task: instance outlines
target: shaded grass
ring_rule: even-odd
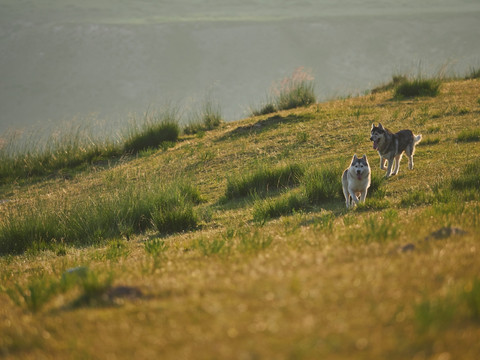
[[[120,191],[99,196],[93,196],[73,204],[52,204],[39,200],[33,205],[19,213],[13,212],[8,213],[0,222],[0,254],[20,253],[30,248],[40,249],[53,247],[58,243],[82,246],[95,244],[111,238],[122,236],[129,236],[152,228],[161,233],[167,233],[195,229],[198,219],[192,207],[201,201],[198,190],[190,185],[182,183],[165,187],[159,185],[147,188],[135,185],[127,185]]]
[[[411,80],[409,79],[405,79],[396,85],[394,89],[394,98],[399,99],[417,97],[434,97],[438,95],[440,91],[440,88],[442,83],[440,79],[425,79],[420,77]]]
[[[464,129],[458,134],[457,139],[458,142],[475,142],[480,141],[480,129]]]
[[[190,203],[185,201],[181,196],[173,201],[167,201],[158,206],[151,214],[151,221],[154,227],[154,229],[160,233],[165,234],[191,230],[196,228],[199,220]]]
[[[225,198],[228,200],[254,195],[256,194],[260,196],[272,191],[277,191],[283,188],[294,186],[299,184],[304,174],[304,167],[297,164],[291,164],[287,165],[274,167],[266,165],[262,165],[256,170],[247,174],[242,174],[230,177],[227,180],[227,187],[225,193]]]
[[[274,199],[258,200],[254,203],[253,212],[253,221],[262,223],[274,218],[284,215],[288,215],[306,208],[306,200],[304,194],[292,193],[288,193]]]
[[[466,165],[464,169],[460,175],[452,180],[450,184],[450,189],[458,191],[478,191],[480,188],[480,159],[478,159],[471,163]]]
[[[169,143],[173,143],[177,141],[180,133],[180,127],[178,124],[177,111],[172,109],[166,109],[163,113],[145,118],[143,124],[139,125],[137,123],[133,123],[126,134],[123,146],[123,153],[134,154],[147,149],[156,148]]]

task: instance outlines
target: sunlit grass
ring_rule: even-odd
[[[401,359],[475,358],[480,351],[478,239],[480,215],[477,155],[480,143],[457,141],[462,130],[475,128],[478,105],[478,80],[444,82],[438,97],[421,97],[409,102],[393,101],[391,90],[357,98],[341,99],[287,112],[268,119],[256,118],[222,125],[204,137],[186,136],[169,151],[142,151],[136,156],[103,169],[78,173],[71,182],[60,179],[0,187],[0,222],[20,231],[27,251],[4,245],[0,259],[0,349],[9,358],[68,358],[73,352],[88,358],[107,353],[116,358],[151,358],[153,353],[166,358],[206,359],[239,357],[310,359],[336,358]],[[397,129],[410,128],[416,133],[433,134],[442,141],[417,147],[413,171],[406,168],[386,181],[368,136],[372,118]],[[365,203],[346,211],[341,186],[341,175],[354,151],[367,154],[372,168],[372,183]],[[225,195],[234,182],[244,189],[228,200]],[[166,209],[174,212],[155,225],[153,217]],[[158,224],[173,225],[178,220],[179,229],[162,229]],[[44,239],[30,244],[41,231]]]

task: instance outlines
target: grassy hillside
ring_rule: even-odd
[[[480,197],[477,192],[480,187],[480,79],[442,82],[437,95],[426,97],[401,97],[388,87],[362,97],[337,100],[226,123],[213,130],[192,135],[182,135],[174,147],[144,151],[132,156],[90,166],[68,176],[50,176],[44,180],[4,184],[0,189],[0,354],[7,359],[53,358],[272,359],[475,359],[480,353]],[[415,170],[408,170],[407,159],[403,159],[399,174],[385,181],[368,135],[373,121],[394,130],[408,128],[424,136],[415,153]],[[347,212],[339,185],[341,174],[354,153],[367,155],[373,170],[374,186],[365,205]]]

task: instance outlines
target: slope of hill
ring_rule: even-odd
[[[391,90],[356,98],[342,99],[225,124],[200,136],[185,136],[171,149],[146,152],[111,166],[100,164],[72,177],[52,178],[29,185],[3,186],[0,207],[2,218],[2,245],[0,295],[0,353],[6,358],[92,358],[277,359],[362,358],[471,359],[480,355],[480,271],[478,234],[480,225],[480,160],[480,80],[443,82],[439,96],[393,101]],[[370,124],[379,122],[394,131],[406,128],[424,136],[415,154],[415,169],[410,171],[404,158],[398,175],[383,181],[377,154],[369,140]],[[336,182],[354,153],[368,155],[376,187],[363,207],[347,211]],[[6,240],[24,230],[27,222],[31,241],[21,252]],[[335,186],[325,197],[309,197],[309,188],[323,182]],[[234,186],[245,185],[256,191],[245,193],[230,191]],[[136,206],[143,201],[155,204],[142,213]],[[53,224],[39,237],[35,236],[48,220]],[[322,181],[322,174],[333,173],[337,177]],[[161,227],[178,222],[180,228]],[[103,219],[93,225],[92,216]]]

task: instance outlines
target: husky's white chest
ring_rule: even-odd
[[[351,191],[358,192],[363,192],[369,185],[369,179],[368,175],[360,175],[353,173],[350,170],[348,173],[348,187]]]

